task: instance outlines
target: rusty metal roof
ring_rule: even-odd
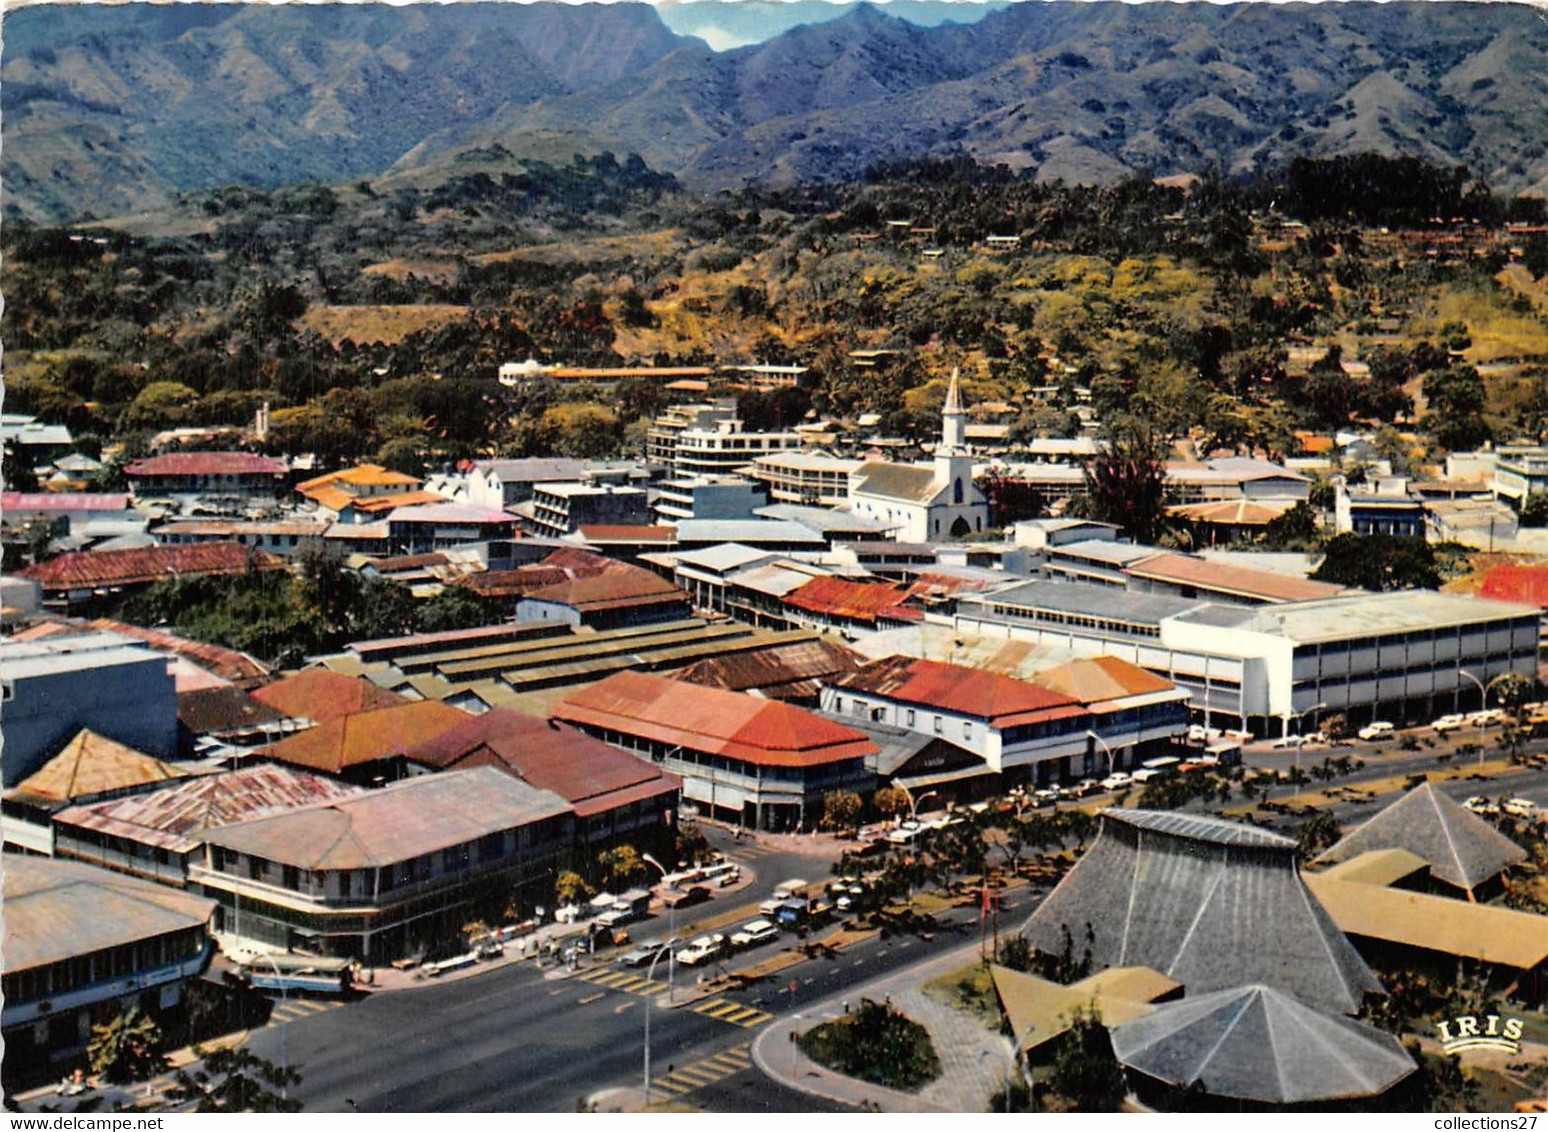
[[[185,545],[159,546],[111,551],[88,551],[66,554],[20,570],[18,574],[36,580],[47,590],[83,589],[141,584],[178,577],[235,574],[258,570],[286,569],[285,564],[274,555],[233,542],[210,542]]]
[[[181,779],[189,775],[190,770],[149,756],[89,730],[82,730],[56,755],[6,794],[6,798],[36,805],[55,805]]]
[[[227,451],[223,452],[186,452],[168,453],[137,460],[125,466],[125,476],[261,475],[283,478],[289,472],[284,461],[248,452]]]
[[[253,692],[254,698],[291,718],[312,720],[319,723],[346,716],[408,703],[406,698],[363,679],[344,675],[315,666],[276,681]]]
[[[467,713],[442,702],[427,700],[401,703],[392,706],[335,717],[265,748],[263,753],[274,760],[337,774],[351,767],[399,755],[458,725],[467,718]]]

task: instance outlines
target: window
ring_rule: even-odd
[[[843,697],[836,697],[834,709],[836,713],[842,713],[844,710],[844,701]]]
[[[910,708],[906,710],[906,725],[911,727],[915,725],[916,715],[915,709]]]
[[[341,899],[349,899],[352,895],[352,879],[353,873],[349,870],[343,870],[338,873],[339,882],[338,883],[339,895]]]
[[[963,726],[963,739],[971,739],[973,735],[972,723],[964,721]]]
[[[938,714],[934,716],[934,732],[937,734],[943,734],[943,717]]]

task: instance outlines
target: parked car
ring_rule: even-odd
[[[1466,716],[1467,725],[1479,727],[1487,727],[1501,725],[1505,720],[1505,713],[1500,709],[1485,709],[1471,713]]]
[[[1458,729],[1464,726],[1467,718],[1461,714],[1448,714],[1440,717],[1431,724],[1433,730],[1440,733]]]
[[[1500,809],[1504,814],[1529,820],[1535,820],[1538,815],[1539,809],[1536,803],[1528,799],[1513,797],[1501,802]]]
[[[618,962],[623,966],[633,968],[646,966],[659,955],[663,954],[667,949],[667,944],[664,940],[655,939],[639,943],[633,948],[619,957]]]
[[[712,894],[709,888],[703,885],[694,885],[686,889],[668,891],[662,898],[664,906],[668,908],[681,908],[708,901]]]
[[[776,940],[781,936],[778,927],[768,919],[759,919],[747,923],[730,937],[730,947],[735,950],[743,950]]]
[[[1115,772],[1102,780],[1100,784],[1102,789],[1109,792],[1119,790],[1130,786],[1133,781],[1132,776],[1124,772]]]
[[[694,966],[711,961],[724,952],[726,940],[720,933],[698,937],[676,954],[676,962],[686,966]]]
[[[1497,804],[1482,796],[1470,796],[1462,804],[1465,808],[1474,813],[1483,816],[1489,816],[1499,813],[1500,808]]]
[[[1056,788],[1045,787],[1034,791],[1032,795],[1033,802],[1039,806],[1053,805],[1060,799],[1060,791]]]
[[[1366,741],[1376,741],[1391,738],[1395,731],[1395,724],[1385,721],[1375,721],[1361,728],[1357,733],[1359,738]]]

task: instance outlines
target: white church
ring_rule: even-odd
[[[942,437],[931,464],[898,464],[879,461],[863,463],[851,473],[849,488],[850,508],[854,514],[870,516],[899,527],[894,537],[901,542],[926,542],[981,534],[990,521],[988,500],[973,482],[972,463],[965,441],[966,417],[961,404],[957,370],[953,371],[943,410]]]

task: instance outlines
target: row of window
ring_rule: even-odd
[[[66,993],[99,983],[167,966],[192,958],[202,950],[206,936],[201,928],[190,928],[24,970],[4,973],[1,987],[7,1002],[31,1002]]]

